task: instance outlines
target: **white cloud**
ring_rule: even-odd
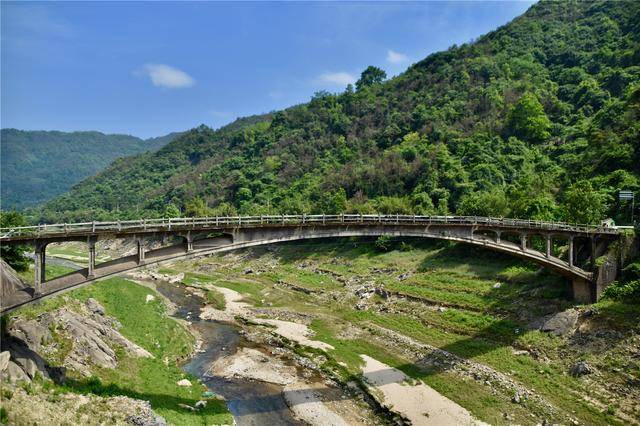
[[[152,84],[155,86],[173,89],[176,88],[184,88],[193,86],[195,83],[195,79],[183,71],[167,65],[161,64],[146,64],[136,74],[147,76],[151,79]]]
[[[321,83],[324,83],[330,85],[339,85],[344,86],[355,83],[356,79],[352,74],[345,72],[336,72],[334,73],[325,73],[320,75],[318,79]]]
[[[395,64],[404,62],[408,60],[408,56],[402,53],[396,52],[392,50],[388,50],[387,52],[387,56],[386,58],[388,62]]]

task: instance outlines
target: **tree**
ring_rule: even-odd
[[[164,210],[163,215],[164,218],[173,218],[178,217],[182,214],[176,205],[172,203],[168,203],[170,204],[167,204]]]
[[[549,131],[551,123],[537,97],[532,93],[526,91],[520,98],[509,112],[506,123],[506,127],[508,136],[515,136],[524,141],[532,143],[542,143],[550,137]]]
[[[608,207],[607,204],[609,196],[595,190],[589,181],[584,180],[575,183],[568,188],[564,196],[564,216],[566,221],[574,223],[585,224],[595,224],[600,222],[605,216]]]
[[[208,216],[209,210],[206,205],[203,199],[199,197],[195,197],[189,201],[185,204],[185,213],[187,217],[204,217]]]
[[[29,261],[24,255],[24,252],[28,249],[24,246],[2,245],[0,248],[0,257],[17,271],[24,271],[28,269]],[[15,227],[26,226],[26,220],[22,214],[14,211],[4,212],[0,211],[0,227],[4,228],[7,227]]]
[[[356,89],[360,90],[366,87],[381,83],[385,80],[387,76],[385,71],[377,67],[373,66],[369,66],[361,73],[361,77],[356,83]]]
[[[489,191],[476,192],[461,198],[457,211],[460,215],[495,217],[508,217],[511,211],[508,200],[504,191],[499,188],[495,188]]]

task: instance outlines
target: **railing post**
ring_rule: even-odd
[[[399,215],[397,212],[396,217],[396,225],[399,225]]]
[[[68,230],[67,223],[64,223],[64,232],[66,236],[68,234]]]
[[[340,219],[341,223],[344,223],[344,215],[342,212],[340,215]]]
[[[92,221],[92,233],[95,233],[95,221]]]
[[[322,219],[322,224],[325,225],[326,223],[326,216],[323,212]]]
[[[262,214],[260,217],[260,223],[261,225],[264,224],[264,217]]]
[[[305,212],[302,216],[302,224],[305,224],[306,222],[306,214]]]
[[[413,218],[413,224],[416,224],[416,216],[414,213]]]

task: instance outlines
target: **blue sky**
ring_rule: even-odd
[[[308,2],[248,2],[238,3],[204,2],[72,2],[43,3],[3,1],[1,5],[1,126],[32,130],[97,130],[107,133],[125,133],[143,137],[159,136],[174,131],[185,130],[203,123],[215,128],[242,116],[266,112],[306,101],[318,90],[341,91],[369,65],[377,65],[394,76],[431,53],[469,41],[508,22],[528,9],[533,2],[428,2],[424,3]]]

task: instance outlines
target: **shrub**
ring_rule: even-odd
[[[389,235],[380,235],[375,242],[375,246],[377,250],[384,252],[390,251],[392,243],[391,238]]]
[[[603,294],[603,297],[628,303],[640,303],[640,280],[635,280],[624,283],[614,282],[606,288]]]

